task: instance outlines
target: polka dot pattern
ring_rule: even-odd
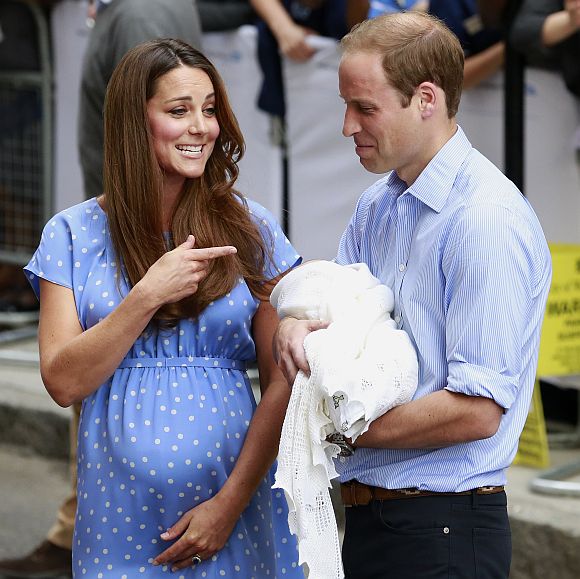
[[[152,327],[143,332],[112,377],[83,402],[78,445],[78,507],[73,546],[73,577],[103,578],[172,577],[237,577],[241,578],[302,577],[295,541],[287,527],[287,509],[282,492],[272,490],[273,470],[263,481],[223,549],[202,565],[173,574],[168,566],[155,567],[150,563],[167,545],[159,536],[184,513],[217,493],[234,467],[256,406],[243,363],[255,359],[255,346],[249,329],[258,304],[241,278],[231,291],[208,307],[196,320],[184,320],[172,330],[158,330]],[[72,289],[82,327],[88,329],[107,316],[117,306],[128,288],[122,282],[117,289],[117,263],[110,241],[105,215],[93,199],[61,212],[46,225],[39,247],[26,269],[35,290],[40,277]],[[299,259],[274,220],[258,204],[248,202],[259,228],[270,227],[274,250],[273,263],[267,264],[267,272],[278,272]]]

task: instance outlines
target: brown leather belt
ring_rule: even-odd
[[[434,496],[457,496],[470,495],[474,492],[479,495],[497,494],[504,491],[504,486],[487,486],[460,492],[437,492],[421,490],[415,488],[399,489],[386,489],[379,487],[371,486],[355,481],[350,481],[341,484],[341,491],[342,501],[345,507],[360,506],[365,506],[374,500],[387,500]]]

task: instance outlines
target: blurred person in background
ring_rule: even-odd
[[[371,1],[370,18],[383,14],[408,9],[428,10],[433,15],[441,19],[459,39],[465,54],[464,73],[464,89],[470,89],[492,75],[503,66],[505,47],[499,30],[484,25],[479,12],[479,8],[476,0],[431,0],[410,5],[397,0]]]
[[[476,0],[429,0],[429,12],[444,21],[447,26],[458,36],[465,54],[464,73],[464,89],[469,89],[479,84],[503,67],[505,56],[505,44],[500,30],[488,27],[483,23]]]
[[[580,0],[524,0],[514,20],[511,35],[511,40],[515,48],[525,56],[528,64],[534,66],[555,69],[560,71],[568,89],[575,97],[580,97]]]
[[[509,0],[478,0],[477,2],[478,10],[486,27],[493,28],[501,28],[505,23],[505,19],[509,2]]]
[[[258,23],[258,59],[263,75],[263,80],[258,99],[258,107],[271,115],[284,120],[286,108],[282,70],[281,56],[300,62],[308,61],[317,51],[308,43],[308,35],[319,35],[339,40],[355,23],[364,19],[368,11],[368,2],[359,0],[249,0],[260,19]]]
[[[197,0],[197,5],[200,18],[201,27],[203,32],[213,32],[234,30],[244,25],[253,24],[257,16],[248,0]]]

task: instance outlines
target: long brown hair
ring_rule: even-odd
[[[452,118],[457,114],[463,85],[464,55],[463,50],[458,39],[440,19],[425,13],[412,11],[408,12],[386,14],[373,19],[364,21],[357,25],[340,41],[345,52],[370,51],[378,53],[382,58],[382,64],[387,80],[401,94],[403,107],[408,107],[416,88],[424,81],[432,82],[444,91],[448,117]]]
[[[220,127],[220,133],[202,176],[195,179],[187,179],[175,206],[170,229],[176,245],[182,243],[191,232],[196,236],[196,247],[235,245],[237,254],[212,260],[208,274],[194,295],[175,304],[165,304],[154,317],[172,326],[180,319],[197,316],[208,304],[231,290],[239,277],[244,277],[252,293],[263,299],[263,270],[266,257],[272,253],[271,240],[264,240],[250,214],[245,199],[233,187],[238,175],[238,163],[244,152],[243,136],[228,100],[224,84],[213,64],[200,52],[182,41],[171,39],[159,39],[140,44],[127,53],[116,68],[108,85],[104,111],[104,183],[107,215],[112,241],[120,262],[119,266],[132,287],[145,275],[150,266],[167,251],[162,222],[162,171],[155,155],[147,114],[147,101],[154,95],[158,80],[173,69],[183,65],[202,70],[209,76],[214,88],[216,116]]]

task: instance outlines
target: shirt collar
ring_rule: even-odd
[[[443,209],[460,168],[468,154],[472,149],[472,145],[459,125],[455,133],[436,154],[411,186],[405,189],[411,194],[438,213]],[[387,181],[387,186],[397,188],[396,182],[403,183],[393,170]]]

